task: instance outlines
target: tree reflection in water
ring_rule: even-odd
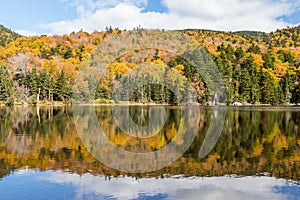
[[[226,119],[222,134],[217,143],[209,155],[203,158],[197,157],[209,126],[212,108],[204,107],[199,108],[200,116],[198,127],[199,131],[189,149],[174,163],[160,170],[145,174],[130,174],[111,169],[97,161],[87,150],[88,146],[84,145],[78,135],[73,121],[72,108],[68,107],[0,107],[0,177],[7,175],[12,171],[26,167],[43,170],[60,170],[73,172],[78,174],[89,173],[97,175],[114,176],[125,175],[137,177],[150,177],[169,176],[179,174],[184,174],[190,176],[221,176],[227,174],[249,175],[250,176],[265,173],[275,177],[295,180],[299,180],[300,156],[300,110],[292,108],[229,108],[226,115]],[[135,139],[121,130],[113,119],[111,107],[107,106],[96,107],[96,113],[100,123],[109,139],[120,148],[129,151],[147,152],[159,149],[169,143],[175,135],[181,116],[178,107],[167,107],[166,112],[167,118],[165,126],[159,133],[149,138]],[[131,116],[133,121],[146,125],[149,118],[149,113],[144,111],[139,107],[130,107]],[[89,119],[86,115],[86,123],[81,126],[88,126]],[[143,119],[139,118],[142,111]]]

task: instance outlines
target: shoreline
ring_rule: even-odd
[[[66,102],[68,103],[60,102],[46,102],[34,103],[22,102],[18,102],[14,104],[8,104],[4,102],[0,102],[0,107],[5,107],[24,106],[22,107],[31,106],[51,106],[55,107],[66,106],[70,106],[74,105],[81,106],[128,106],[126,105],[133,106],[187,106],[187,105],[175,105],[169,104],[149,103],[128,102],[112,103],[80,103]],[[232,104],[228,105],[221,103],[220,104],[213,106],[215,105],[205,104],[192,104],[188,105],[189,106],[213,107],[218,106],[222,107],[243,108],[260,107],[264,108],[276,107],[280,108],[281,107],[293,107],[300,108],[300,104],[281,104],[277,105],[265,104],[242,104],[236,105]]]

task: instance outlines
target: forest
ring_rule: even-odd
[[[245,104],[266,105],[296,105],[300,103],[300,27],[289,27],[268,33],[248,31],[232,32],[226,32],[206,30],[183,30],[171,31],[159,30],[151,31],[138,27],[131,31],[108,27],[103,31],[96,31],[89,33],[83,31],[73,32],[69,34],[49,36],[45,35],[28,37],[22,36],[0,25],[0,105],[26,104],[71,103],[74,99],[79,102],[112,104],[117,103],[115,99],[128,102],[169,104],[176,105],[188,102],[190,98],[194,98],[198,104],[207,104],[212,101],[213,97],[208,88],[209,83],[205,82],[205,78],[199,72],[197,64],[189,62],[182,53],[171,57],[165,50],[175,41],[178,34],[182,34],[191,39],[193,45],[205,49],[209,58],[202,58],[212,61],[219,70],[222,82],[222,87],[225,92],[223,99],[228,106],[238,101]],[[122,37],[124,33],[131,36],[122,39],[135,47],[112,59],[108,56],[112,49],[118,47],[115,38]],[[158,42],[159,48],[139,49],[144,44],[148,44]],[[126,85],[130,84],[130,90],[115,92],[119,84]],[[192,97],[188,97],[185,92],[192,90],[196,94]],[[81,72],[88,72],[88,76],[81,76]],[[113,49],[113,52],[122,52],[122,49]],[[146,67],[140,68],[146,62]],[[158,38],[164,38],[163,42]],[[97,79],[93,78],[96,73]]]

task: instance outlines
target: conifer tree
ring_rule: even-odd
[[[1,65],[0,68],[0,101],[8,101],[11,96],[13,92],[12,85],[12,81],[9,79],[9,75],[7,71]]]

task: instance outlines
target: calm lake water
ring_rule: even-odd
[[[163,110],[159,107],[143,107],[133,106],[128,109],[129,116],[123,109],[108,106],[88,107],[81,106],[76,108],[68,107],[0,107],[0,199],[138,199],[300,199],[300,108],[293,107],[289,108],[223,108],[195,107],[187,111],[180,107],[167,107]],[[128,159],[119,160],[111,149],[106,151],[107,145],[94,129],[100,126],[107,139],[117,147],[127,152],[140,153],[158,152],[166,146],[174,141],[175,151],[183,154],[166,166],[160,166],[162,158],[169,159],[173,152],[165,152],[160,156],[156,156],[153,161],[145,164],[140,162],[134,163]],[[144,127],[128,134],[127,131],[133,130],[133,124],[127,122],[128,115],[134,124]],[[214,133],[222,130],[221,134],[209,135],[210,128]],[[135,170],[129,172],[125,170],[130,167]],[[95,115],[85,111],[90,109]],[[184,146],[189,140],[187,148]],[[115,169],[119,167],[124,170]],[[196,133],[191,134],[192,130]]]

